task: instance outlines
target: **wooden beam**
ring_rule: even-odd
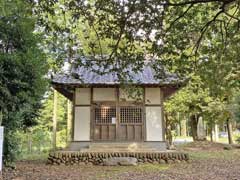
[[[63,95],[68,99],[71,101],[73,100],[73,93],[69,90],[63,87],[55,86],[53,86],[55,90],[56,90]]]
[[[72,121],[73,123],[72,118],[72,104],[70,100],[67,100],[67,142],[70,142],[72,139],[71,133],[72,127]]]

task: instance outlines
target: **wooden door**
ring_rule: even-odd
[[[143,141],[144,139],[144,111],[143,106],[120,106],[119,109],[119,115],[118,133],[118,139],[122,141]]]
[[[143,106],[128,106],[124,105],[124,106],[104,105],[94,105],[92,111],[93,109],[92,122],[92,127],[93,140],[96,141],[143,141],[144,139],[144,133],[145,129],[144,122],[144,110]]]
[[[92,127],[93,140],[97,140],[96,141],[100,140],[105,141],[112,140],[112,141],[116,140],[116,126],[117,120],[116,115],[117,117],[116,110],[116,106],[106,105],[95,105],[97,106],[93,106],[92,111],[93,111],[92,116]]]

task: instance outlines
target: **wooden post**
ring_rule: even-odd
[[[67,143],[72,140],[71,134],[72,120],[72,104],[70,100],[67,100]]]
[[[52,140],[52,144],[53,150],[56,150],[56,139],[57,123],[57,92],[54,88],[53,101],[53,131]]]
[[[119,125],[120,121],[120,112],[119,105],[119,101],[120,91],[118,86],[115,90],[116,94],[115,92],[116,100],[116,122],[115,127],[116,125],[116,132],[115,130],[116,136],[116,141],[119,137],[119,133],[120,133],[118,130]]]

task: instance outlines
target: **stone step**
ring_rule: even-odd
[[[87,149],[102,151],[100,150],[110,150],[108,149],[112,150],[116,149],[117,151],[117,149],[122,150],[142,150],[140,149],[144,150],[148,150],[154,149],[156,148],[149,148],[151,147],[147,148],[134,148],[120,147],[115,147],[101,148],[93,147],[95,148],[92,147]]]
[[[160,150],[157,150],[157,149],[146,144],[136,143],[94,143],[90,144],[88,149],[85,149],[82,151],[87,152],[97,152],[101,151],[108,152],[156,152]]]
[[[93,143],[89,145],[89,148],[101,148],[105,149],[112,148],[128,148],[132,149],[143,148],[152,148],[152,147],[146,144],[138,143]]]
[[[165,142],[121,142],[92,142],[88,143],[80,142],[71,142],[71,144],[64,150],[75,151],[81,151],[81,150],[90,152],[91,151],[99,152],[110,151],[110,152],[117,151],[132,152],[136,151],[140,152],[145,152],[150,151],[148,152],[156,151],[158,152],[166,150],[166,146]]]
[[[125,149],[109,149],[107,150],[103,149],[105,150],[101,150],[101,152],[159,152],[158,150],[154,149],[137,149],[133,150]],[[98,149],[81,149],[80,152],[100,152],[100,150]]]

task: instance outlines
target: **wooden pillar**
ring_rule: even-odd
[[[116,134],[116,139],[119,138],[119,132],[120,134],[119,130],[120,120],[120,115],[119,100],[120,91],[119,87],[116,87],[115,91],[116,101],[116,132],[115,130]]]
[[[54,88],[53,101],[53,125],[52,144],[53,150],[56,150],[56,139],[57,123],[57,92]]]
[[[160,87],[160,104],[161,112],[162,126],[162,141],[166,141],[166,136],[165,138],[166,132],[166,126],[164,114],[164,95],[162,90]]]
[[[72,104],[70,100],[67,100],[67,140],[68,142],[72,140],[71,132],[72,124]]]

